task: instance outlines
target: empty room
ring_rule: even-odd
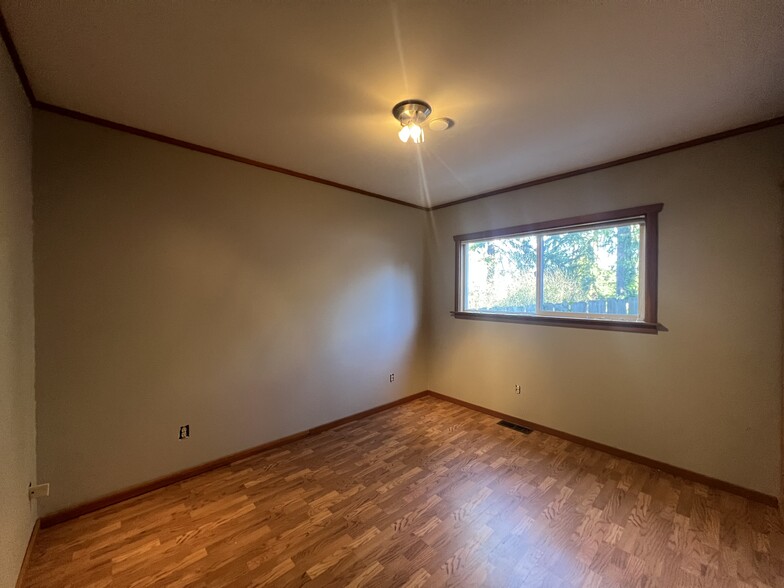
[[[148,0],[0,0],[0,588],[331,586],[340,587],[784,587],[784,374],[784,4],[780,0],[632,1]]]

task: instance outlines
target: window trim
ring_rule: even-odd
[[[663,208],[662,203],[514,226],[453,236],[455,244],[455,271],[454,310],[450,313],[456,318],[463,319],[521,323],[647,333],[656,334],[660,327],[658,323],[658,214]],[[643,292],[644,311],[642,320],[621,320],[604,317],[596,318],[566,316],[509,314],[461,311],[460,307],[463,282],[462,253],[465,242],[541,233],[556,230],[587,228],[633,220],[640,220],[645,224],[640,263]],[[537,295],[537,310],[541,302]]]

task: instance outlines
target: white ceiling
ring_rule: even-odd
[[[38,100],[425,206],[434,205],[502,187],[619,158],[784,114],[784,4],[781,0],[635,1],[389,1],[110,0],[0,0],[0,6]],[[450,116],[458,122],[452,130],[428,133],[423,147],[400,143],[390,107],[406,97],[429,100],[436,116]]]

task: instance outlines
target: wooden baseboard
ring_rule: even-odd
[[[36,538],[41,526],[41,520],[37,519],[32,530],[22,562],[16,582],[16,588],[22,588],[31,557]]]
[[[427,395],[428,391],[423,391],[325,424],[281,438],[229,455],[137,485],[95,499],[45,516],[40,519],[40,528],[46,528],[90,513],[112,505],[185,480],[229,464],[304,438],[315,435],[351,422],[417,399]]]
[[[443,400],[514,423],[616,456],[648,466],[674,475],[741,496],[748,499],[773,507],[778,507],[778,501],[777,497],[736,485],[731,483],[663,462],[600,443],[522,419],[452,397],[432,391],[427,391],[428,395]]]
[[[426,390],[346,417],[202,464],[161,477],[45,516],[37,521],[23,565],[23,571],[29,556],[29,552],[39,528],[46,528],[85,515],[103,508],[144,494],[250,457],[262,452],[338,427],[342,425],[389,409],[425,396],[430,396],[552,435],[687,479],[738,495],[776,508],[779,503],[776,497],[656,460],[574,435],[429,390]]]

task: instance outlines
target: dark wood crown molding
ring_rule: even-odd
[[[623,209],[586,214],[572,217],[542,221],[507,227],[463,234],[452,236],[455,242],[469,241],[533,233],[553,229],[567,229],[571,227],[580,227],[609,222],[616,222],[628,219],[644,219],[648,220],[663,210],[663,203],[637,206]]]
[[[8,51],[18,77],[31,107],[68,117],[180,147],[274,172],[325,185],[405,206],[425,211],[427,207],[408,202],[345,184],[241,156],[127,125],[41,101],[36,98],[2,12],[0,10],[0,35]]]
[[[0,38],[2,38],[10,57],[17,75],[24,90],[26,96],[31,106],[35,106],[37,102],[25,70],[22,63],[18,52],[9,32],[5,18],[0,10]]]
[[[271,171],[330,186],[428,212],[456,205],[593,172],[657,156],[778,125],[784,124],[784,115],[663,147],[602,163],[523,182],[432,206],[423,206],[329,180],[233,154],[137,128],[59,106],[39,101],[35,96],[20,57],[0,10],[0,35],[6,46],[20,81],[31,106],[50,112],[177,146]]]
[[[47,103],[38,101],[35,105],[38,109],[123,132],[221,158],[282,174],[348,191],[424,211],[426,207],[319,177],[299,172],[271,164],[193,143],[87,114]]]
[[[152,132],[36,100],[33,105],[39,109],[124,132],[252,166],[349,191],[428,212],[560,180],[610,168],[658,156],[751,132],[779,125],[784,124],[784,116],[778,117],[713,134],[615,160],[537,179],[452,201],[428,207],[409,202],[274,165]]]
[[[436,210],[527,188],[568,178],[614,167],[693,147],[731,137],[779,125],[784,124],[784,115],[777,117],[685,141],[648,151],[594,165],[552,175],[516,184],[433,206],[429,210]]]

